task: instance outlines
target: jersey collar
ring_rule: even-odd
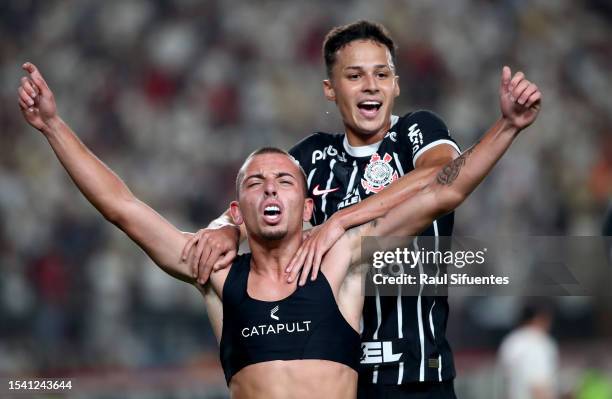
[[[343,145],[346,152],[350,155],[354,157],[363,157],[370,156],[375,153],[378,149],[382,140],[372,144],[363,146],[350,146],[345,133],[343,140]],[[391,115],[391,125],[390,129],[393,128],[399,119],[398,115]]]

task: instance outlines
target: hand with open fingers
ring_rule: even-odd
[[[18,101],[20,108],[25,120],[32,126],[40,131],[44,131],[49,128],[49,123],[52,119],[57,117],[57,113],[56,104],[52,93],[42,75],[36,67],[36,66],[29,62],[25,62],[22,67],[28,74],[28,75],[21,78],[21,83],[18,89]]]
[[[237,254],[239,237],[239,229],[235,226],[226,225],[221,227],[201,229],[189,239],[182,252],[182,261],[187,262],[192,275],[196,279],[199,284],[205,284],[209,277],[212,271],[216,271],[230,266]]]
[[[502,75],[499,92],[500,98],[500,106],[503,117],[519,130],[524,129],[534,122],[540,110],[541,106],[542,94],[535,84],[526,79],[524,73],[519,71],[512,76],[512,72],[508,66],[503,66]]]
[[[300,274],[299,285],[303,286],[307,281],[309,274],[312,281],[316,279],[320,268],[322,259],[325,254],[337,241],[343,235],[345,230],[339,222],[333,216],[324,223],[324,224],[314,227],[305,239],[287,267],[286,272],[289,273],[288,282],[293,282]]]

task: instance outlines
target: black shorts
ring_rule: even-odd
[[[427,382],[413,383],[401,385],[391,385],[364,383],[359,383],[358,390],[358,399],[457,399],[455,393],[453,380],[438,382]]]

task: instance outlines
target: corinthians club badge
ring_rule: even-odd
[[[392,157],[388,154],[386,152],[382,159],[376,152],[371,157],[369,163],[366,167],[364,177],[361,181],[362,186],[366,191],[366,193],[378,193],[386,186],[398,179],[398,175],[397,173],[390,164]]]

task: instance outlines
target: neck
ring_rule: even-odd
[[[389,130],[391,126],[391,116],[384,125],[377,132],[373,134],[369,133],[360,132],[345,124],[345,133],[349,144],[354,147],[365,146],[373,144],[381,141]]]
[[[274,280],[281,280],[286,281],[288,274],[285,270],[294,255],[297,251],[302,241],[302,234],[300,230],[297,234],[287,235],[284,239],[272,241],[263,239],[257,237],[249,238],[248,240],[252,255],[251,262],[251,271]]]

